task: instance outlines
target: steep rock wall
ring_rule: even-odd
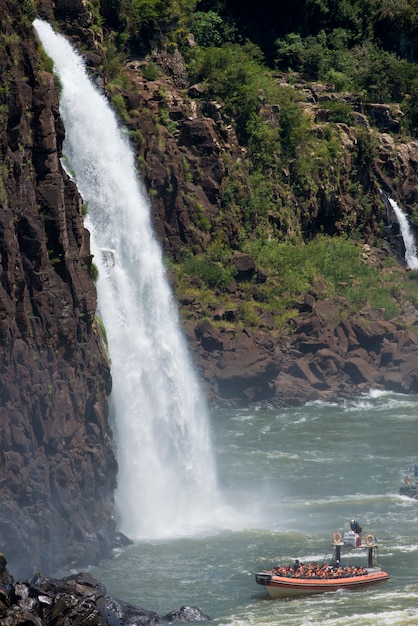
[[[274,315],[280,312],[259,308],[257,321],[250,325],[243,321],[239,310],[252,295],[251,283],[265,282],[266,288],[275,286],[246,256],[236,252],[232,261],[238,271],[237,277],[218,298],[229,301],[225,307],[199,296],[200,280],[192,277],[187,287],[174,284],[189,344],[211,403],[217,406],[240,406],[250,404],[299,405],[312,400],[336,400],[378,388],[403,393],[418,393],[418,371],[415,366],[418,353],[418,315],[413,302],[400,302],[400,314],[388,324],[383,310],[377,311],[366,307],[356,315],[350,314],[348,302],[342,298],[325,300],[320,288],[302,295],[294,305],[297,314],[280,332],[275,328]],[[136,147],[143,161],[144,180],[151,198],[155,227],[166,254],[178,260],[185,246],[198,252],[207,248],[220,233],[235,249],[240,235],[239,215],[222,211],[222,198],[230,173],[246,154],[219,103],[205,100],[198,85],[187,86],[187,73],[179,55],[163,53],[153,56],[165,75],[154,81],[145,80],[141,72],[141,62],[133,61],[128,64],[134,89],[122,92],[131,114],[126,124],[133,130],[140,130],[141,140]],[[376,104],[357,112],[355,104],[351,123],[334,124],[342,148],[337,179],[327,179],[316,195],[308,195],[304,205],[293,193],[292,187],[277,192],[287,194],[286,200],[300,216],[305,230],[338,235],[354,234],[356,224],[364,224],[363,262],[385,273],[385,259],[389,254],[399,259],[399,267],[388,272],[388,281],[408,281],[403,259],[405,250],[393,212],[388,213],[380,189],[399,201],[405,212],[412,211],[417,200],[418,178],[418,143],[413,137],[406,138],[399,133],[401,113],[398,107]],[[328,110],[320,105],[330,100],[345,102],[350,98],[319,85],[296,85],[305,98],[300,104],[312,118],[318,133],[326,132]],[[365,187],[374,205],[369,212],[353,192],[352,178],[357,167],[355,160],[359,138],[365,133],[377,146]],[[162,110],[177,124],[174,132],[155,122]],[[247,193],[246,179],[242,178],[242,194]],[[202,227],[203,217],[209,227]]]
[[[88,233],[83,226],[81,197],[60,163],[64,130],[59,114],[57,90],[53,76],[36,40],[30,17],[22,13],[21,3],[13,0],[0,0],[1,15],[0,108],[1,115],[0,136],[1,163],[0,196],[0,472],[1,479],[0,546],[16,576],[31,574],[34,569],[50,572],[70,562],[92,562],[109,553],[112,532],[113,493],[117,468],[108,420],[108,398],[111,388],[110,372],[102,335],[96,320],[96,289],[90,275],[91,259]]]

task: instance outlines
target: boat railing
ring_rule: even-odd
[[[354,537],[348,533],[345,533],[343,538],[339,532],[333,534],[333,541],[332,545],[334,549],[334,558],[336,562],[340,562],[343,555],[347,556],[357,550],[361,550],[367,553],[367,568],[377,568],[377,560],[378,544],[377,537],[369,533],[364,536],[358,535]]]

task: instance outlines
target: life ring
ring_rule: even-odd
[[[340,543],[342,538],[340,533],[339,532],[335,532],[333,535],[333,539],[334,543]]]
[[[366,544],[369,548],[370,547],[374,545],[374,536],[370,534],[369,533],[366,537]]]

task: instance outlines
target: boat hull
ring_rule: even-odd
[[[264,572],[256,574],[256,582],[264,587],[272,598],[286,597],[300,595],[309,595],[336,591],[341,589],[354,590],[360,590],[389,579],[389,575],[383,571],[374,571],[374,572],[359,576],[335,579],[299,579],[282,577]]]
[[[409,485],[405,485],[401,487],[399,491],[400,495],[406,496],[410,498],[418,500],[418,494],[416,486]]]

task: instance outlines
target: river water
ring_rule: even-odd
[[[91,569],[91,573],[104,583],[109,594],[163,615],[184,605],[197,606],[212,618],[214,625],[246,626],[301,625],[313,624],[366,626],[387,624],[392,625],[418,624],[417,538],[418,502],[398,495],[404,471],[418,460],[417,443],[418,398],[376,392],[352,402],[337,404],[314,403],[302,408],[259,410],[232,410],[214,411],[211,416],[211,430],[216,451],[219,486],[225,503],[224,527],[213,528],[199,534],[164,540],[142,540],[115,555],[113,560]],[[321,561],[331,549],[332,532],[348,530],[352,517],[359,519],[364,533],[373,533],[379,540],[379,563],[390,576],[390,580],[364,591],[342,591],[310,597],[271,600],[264,589],[255,583],[254,573],[279,563],[290,563],[295,559]]]

